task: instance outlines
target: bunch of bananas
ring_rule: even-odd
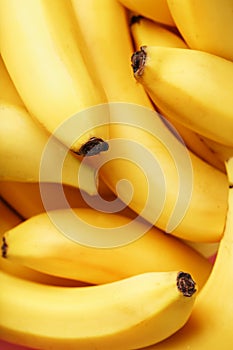
[[[233,2],[228,0],[142,0],[0,0],[0,239],[1,243],[0,272],[0,349],[77,350],[115,350],[149,349],[162,350],[233,349],[233,297],[233,159]]]

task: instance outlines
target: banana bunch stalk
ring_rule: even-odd
[[[36,350],[130,350],[134,349],[181,350],[216,349],[231,350],[233,346],[233,301],[231,292],[233,288],[233,98],[233,3],[229,0],[155,0],[0,0],[0,309],[0,348]]]

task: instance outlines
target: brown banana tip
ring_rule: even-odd
[[[186,297],[191,297],[196,291],[196,287],[195,289],[196,282],[194,281],[189,273],[186,273],[181,271],[181,272],[178,273],[177,278],[177,286],[179,291]]]
[[[8,245],[6,241],[6,239],[3,235],[2,240],[2,244],[1,248],[2,252],[2,257],[5,258],[7,257],[7,253]]]
[[[133,15],[130,20],[130,26],[131,26],[135,23],[139,23],[140,21],[143,17],[142,15]]]
[[[80,149],[76,152],[78,155],[85,156],[93,156],[98,154],[101,152],[106,151],[110,148],[109,147],[108,143],[100,138],[95,137],[91,137],[87,142],[80,147]]]
[[[133,54],[131,57],[131,65],[133,69],[134,75],[136,77],[138,77],[142,75],[144,71],[144,68],[147,56],[146,50],[146,46],[141,46],[140,50],[133,53]]]

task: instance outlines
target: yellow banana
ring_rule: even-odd
[[[142,107],[131,105],[126,108],[117,104],[111,104],[111,139],[109,152],[103,153],[97,160],[93,159],[93,166],[100,169],[100,175],[108,185],[119,197],[122,201],[148,221],[165,231],[187,240],[202,242],[215,242],[220,240],[223,231],[227,206],[227,179],[226,175],[206,163],[187,150],[165,126],[156,113]],[[179,211],[174,215],[174,209]],[[173,219],[177,222],[175,226]]]
[[[125,102],[147,107],[153,109],[150,101],[143,89],[139,89],[140,85],[133,81],[129,62],[130,50],[132,47],[132,43],[130,39],[130,32],[127,23],[127,19],[123,8],[117,2],[106,0],[98,1],[89,0],[84,3],[83,1],[73,0],[72,2],[75,12],[78,26],[90,51],[92,56],[95,57],[96,68],[110,102]],[[118,180],[123,179],[129,179],[138,190],[136,191],[137,201],[133,202],[128,206],[139,214],[140,210],[139,205],[143,205],[146,191],[142,187],[141,178],[135,169],[131,168],[132,175],[128,169],[129,163],[122,165],[116,161],[115,166],[109,168],[108,174],[102,178],[109,185],[114,193],[119,195],[124,202],[128,195],[128,191],[124,189],[121,196],[117,191],[115,185]],[[111,139],[125,137],[126,133],[115,133],[115,125],[114,112],[110,107],[111,122],[110,131]],[[116,145],[116,149],[109,150],[105,155],[101,154],[99,158],[90,162],[95,165],[95,160],[97,163],[102,159],[111,159],[113,154],[120,148]],[[127,134],[127,139],[137,140],[138,134],[134,132],[136,128],[132,128],[128,136]],[[218,236],[218,240],[224,227],[214,224],[215,229],[210,231],[213,233],[219,226]],[[130,113],[126,106],[124,111],[124,103],[118,114]],[[201,228],[202,240],[212,240],[214,236],[206,238]],[[150,210],[150,214],[146,215],[146,219],[154,215],[154,205]],[[110,51],[105,42],[115,42]],[[226,204],[227,191],[223,189],[221,196],[224,195]],[[191,235],[195,236],[194,231],[189,227],[184,235],[185,237],[188,231],[192,231]],[[102,58],[103,57],[112,65],[104,65]],[[127,123],[128,117],[122,117],[123,123]],[[146,134],[141,134],[139,140],[145,139]],[[141,118],[143,128],[143,119],[146,117],[143,111]],[[150,142],[149,148],[155,149],[157,145],[152,146]],[[159,227],[165,229],[166,223]],[[121,32],[115,30],[120,27]],[[199,201],[195,206],[199,208]],[[121,150],[127,153],[127,149]],[[194,239],[199,240],[200,236]],[[204,178],[208,178],[205,173]],[[222,215],[222,224],[224,219]],[[85,26],[88,21],[89,25]],[[223,178],[220,182],[224,182]],[[211,201],[212,205],[215,204]]]
[[[205,284],[211,270],[211,264],[193,250],[172,236],[167,236],[153,226],[149,229],[141,223],[137,222],[130,228],[131,219],[121,215],[99,212],[89,208],[75,208],[74,213],[91,228],[85,227],[85,235],[93,235],[93,243],[100,227],[104,231],[111,237],[111,228],[118,229],[122,227],[124,235],[130,239],[134,231],[146,232],[142,237],[123,246],[104,248],[86,246],[70,239],[57,228],[51,221],[49,216],[45,213],[32,217],[16,228],[5,233],[4,240],[7,246],[4,255],[9,261],[55,276],[79,280],[94,284],[108,283],[138,274],[151,271],[168,271],[180,269],[190,271],[200,288]],[[57,214],[61,219],[66,220],[67,210],[58,210]],[[74,226],[77,232],[84,230],[78,221]],[[165,254],[160,254],[161,250]]]
[[[72,9],[68,1],[25,0],[21,1],[13,0],[0,0],[0,9],[1,54],[12,79],[30,114],[38,120],[50,133],[54,133],[64,144],[78,154],[85,155],[82,147],[94,137],[101,145],[95,149],[96,153],[107,148],[109,114],[105,95],[101,86],[95,75],[89,72],[87,58],[81,55],[78,41],[79,35],[76,27]],[[104,104],[98,114],[91,107]],[[93,143],[89,144],[92,148],[97,144]]]
[[[231,0],[225,0],[221,1],[215,0],[207,0],[203,1],[199,0],[167,0],[168,5],[173,18],[180,32],[190,47],[194,49],[201,50],[214,54],[233,61],[233,47],[232,43],[233,31],[233,19],[232,21],[233,3]]]
[[[113,0],[71,0],[77,21],[77,26],[80,30],[84,41],[93,59],[94,70],[98,75],[109,101],[114,102],[122,102],[139,104],[154,109],[142,86],[135,81],[132,72],[129,58],[131,55],[133,48],[127,17],[126,11],[122,5],[117,1]]]
[[[3,257],[0,257],[0,269],[12,275],[17,276],[21,278],[40,283],[48,284],[52,285],[73,286],[84,286],[88,284],[77,280],[71,280],[66,278],[62,278],[45,274],[22,265],[16,264],[8,259],[4,259]],[[5,232],[22,223],[22,218],[14,211],[0,198],[0,237],[1,241]]]
[[[199,134],[218,142],[233,147],[233,119],[232,115],[233,103],[232,97],[233,81],[233,62],[205,52],[187,49],[162,47],[148,46],[133,54],[131,59],[135,77],[145,88],[158,108],[172,119],[174,119],[193,130]]]
[[[137,0],[119,0],[125,7],[138,14],[155,21],[158,22],[171,26],[175,26],[175,23],[172,17],[166,0],[155,0],[157,1],[149,0],[143,0],[145,1]]]
[[[140,16],[133,16],[131,19],[131,25],[130,27],[134,43],[135,49],[139,50],[141,46],[147,45],[150,46],[162,46],[182,48],[188,48],[187,44],[184,41],[178,34],[171,30],[171,28],[167,28],[162,25],[161,24],[147,18]]]
[[[43,284],[48,285],[58,286],[75,287],[84,287],[91,284],[82,281],[59,277],[40,272],[35,270],[19,264],[15,264],[15,263],[9,260],[2,258],[0,258],[0,270],[2,270],[7,273],[13,276],[26,280]]]
[[[136,50],[139,50],[141,46],[145,45],[152,46],[163,46],[168,47],[187,48],[186,43],[176,34],[172,31],[164,27],[157,23],[145,18],[139,16],[134,18],[134,20],[131,25],[131,31],[135,45]],[[169,118],[169,115],[163,113],[163,111],[159,111],[171,124],[182,138],[188,148],[195,154],[208,163],[212,165],[218,169],[225,172],[225,167],[224,162],[220,160],[215,154],[206,144],[203,140],[201,136],[181,124],[173,119]]]
[[[160,341],[168,337],[182,327],[187,321],[191,314],[196,296],[195,283],[189,273],[173,271],[171,272],[150,272],[107,284],[82,288],[72,288],[52,286],[48,286],[20,279],[4,272],[0,272],[1,290],[1,310],[0,329],[2,338],[8,341],[45,350],[52,349],[61,350],[68,349],[117,349],[138,349]]]
[[[159,344],[149,347],[148,350],[165,350],[170,349],[174,350],[187,349],[193,350],[205,348],[207,350],[217,349],[221,347],[224,350],[231,350],[233,342],[232,326],[233,318],[233,308],[231,291],[233,287],[233,208],[233,159],[231,158],[227,163],[229,182],[229,196],[228,203],[229,205],[224,234],[220,244],[216,260],[213,269],[209,278],[205,285],[198,295],[192,315],[190,319],[182,329],[170,338]]]
[[[37,182],[28,182],[6,181],[0,181],[0,194],[4,199],[8,203],[25,219],[46,211],[41,197],[41,186],[43,191],[47,192],[49,197],[49,205],[47,209],[52,210],[66,208],[67,204],[71,207],[89,207],[90,205],[97,206],[101,199],[108,201],[114,200],[115,196],[105,186],[104,188],[101,180],[98,189],[99,194],[89,196],[87,192],[84,197],[79,189],[72,186],[63,185],[62,190],[64,191],[64,195],[67,201],[60,197],[59,196],[59,192],[61,188],[60,184],[56,183],[46,183],[40,184]],[[130,214],[130,209],[124,207],[121,211]]]
[[[81,169],[81,162],[72,155],[66,147],[54,138],[51,139],[47,133],[38,127],[24,108],[16,106],[0,103],[0,135],[1,141],[0,154],[0,180],[12,180],[26,182],[37,182],[40,180],[44,182],[55,182],[67,184],[75,187],[79,187],[91,194],[97,194],[95,172],[91,167],[85,164]],[[82,174],[82,180],[78,182],[78,175],[81,170]],[[47,158],[45,158],[43,152],[47,149]],[[41,161],[43,156],[43,168]]]
[[[69,150],[54,138],[51,138],[46,131],[41,128],[31,117],[26,109],[11,80],[5,66],[0,59],[0,78],[1,83],[0,98],[0,126],[1,144],[0,151],[1,155],[0,160],[0,179],[6,181],[12,180],[26,182],[38,181],[59,182],[61,179],[60,171],[62,171],[62,182],[75,187],[79,187],[91,194],[97,193],[94,169],[86,165],[81,165],[81,161],[73,156]],[[82,180],[78,181],[78,174],[83,174]]]
[[[28,182],[6,181],[0,181],[0,194],[4,199],[8,203],[18,212],[19,212],[22,217],[26,219],[33,216],[45,211],[40,193],[40,184],[36,182]],[[68,186],[63,186],[63,190],[67,200],[70,206],[73,207],[85,206],[86,203],[81,195],[80,191],[76,188]],[[60,185],[56,183],[46,183],[42,184],[48,188],[49,195],[51,199],[51,209],[59,209],[64,208],[64,202],[58,200],[57,193],[60,189]]]

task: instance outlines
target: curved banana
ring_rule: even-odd
[[[110,188],[132,209],[144,218],[164,231],[184,239],[201,242],[218,242],[222,236],[227,208],[227,195],[228,191],[226,175],[209,165],[187,150],[181,142],[166,128],[156,113],[139,106],[129,106],[120,108],[117,104],[111,105],[112,121],[115,110],[115,122],[111,126],[110,152],[103,153],[93,166],[100,169],[99,173]],[[168,226],[174,218],[177,223],[169,230]],[[176,209],[180,210],[174,216],[172,211]],[[191,199],[186,202],[187,198]]]
[[[98,75],[106,94],[108,101],[113,102],[122,102],[139,104],[152,109],[154,109],[147,95],[142,86],[135,81],[132,72],[129,59],[131,55],[133,48],[127,16],[126,10],[118,1],[112,0],[71,0],[77,22],[77,26],[80,30],[83,39],[93,59],[94,70]]]
[[[51,138],[45,130],[33,120],[26,109],[11,80],[5,66],[0,59],[0,79],[2,87],[0,91],[0,133],[1,137],[0,158],[0,180],[8,181],[12,180],[26,182],[44,181],[51,182],[57,182],[61,181],[65,184],[80,188],[91,194],[97,194],[95,175],[95,170],[86,164],[82,164],[82,168],[80,168],[81,164],[80,160],[73,156],[66,147],[54,138]],[[81,169],[83,173],[83,181],[78,181],[78,175]],[[45,170],[41,174],[41,167],[43,163]],[[45,154],[50,155],[49,159],[45,158]],[[62,170],[62,176],[59,174]]]
[[[71,279],[54,276],[44,273],[35,270],[19,264],[15,264],[15,263],[9,260],[5,259],[1,257],[0,260],[0,270],[1,270],[8,274],[19,278],[25,280],[42,284],[47,285],[70,287],[84,287],[92,284],[77,280],[73,280]]]
[[[153,110],[154,108],[144,90],[140,88],[140,84],[134,81],[130,69],[129,58],[131,54],[132,43],[130,39],[130,31],[127,24],[127,20],[124,9],[117,2],[106,0],[97,1],[89,0],[85,2],[78,0],[73,0],[72,2],[76,16],[77,22],[87,46],[88,46],[92,56],[96,58],[95,62],[96,68],[110,102],[127,102],[128,104],[122,104],[122,110],[120,106],[119,114],[127,114],[131,113],[128,103],[148,107]],[[131,150],[127,151],[127,147],[115,146],[112,145],[110,150],[96,159],[92,159],[92,164],[96,165],[102,159],[111,159],[118,150],[122,149],[123,154],[129,154],[129,163],[121,165],[118,161],[109,163],[109,169],[103,179],[120,198],[127,204],[128,190],[122,190],[122,194],[117,193],[115,184],[118,180],[125,179],[130,180],[134,188],[138,188],[135,194],[136,199],[129,204],[130,208],[139,214],[141,210],[139,206],[144,204],[146,200],[146,191],[143,186],[144,181],[135,169],[130,166]],[[110,130],[111,140],[123,137],[129,140],[137,140],[138,134],[135,128],[129,128],[129,135],[125,132],[116,132],[114,113],[114,107],[110,106],[110,111],[111,121]],[[200,226],[201,240],[218,240],[223,230],[224,215],[220,218],[222,224],[213,223],[214,229],[209,231],[213,234],[218,229],[218,235],[213,238],[203,233],[201,221]],[[143,141],[147,139],[147,135],[142,132],[139,138],[143,145],[149,144],[149,149],[155,150],[158,143]],[[221,191],[220,197],[224,198],[225,205],[222,213],[225,213],[227,200],[227,188],[223,183],[225,182],[224,177],[220,181],[226,189]],[[196,234],[196,229],[186,226],[184,235],[187,239],[187,231],[196,240],[200,239]],[[146,214],[145,218],[150,221],[156,205],[155,202]],[[115,42],[110,51],[105,42]],[[207,174],[204,168],[203,173],[199,178],[207,179]],[[143,117],[146,113],[142,111],[141,122],[141,127],[144,127]],[[112,65],[103,65],[103,57]],[[170,184],[174,187],[174,178],[177,178],[175,173]],[[166,230],[166,224],[164,221],[160,228]],[[166,154],[164,157],[164,162],[170,161]],[[128,117],[122,119],[123,123],[127,123]],[[198,199],[195,207],[200,208]],[[217,221],[219,217],[215,212],[214,216]],[[216,205],[211,199],[211,206]],[[121,32],[115,30],[120,27]],[[207,202],[203,199],[203,203],[208,203]],[[192,224],[196,227],[196,222]],[[88,27],[85,23],[89,23]]]
[[[54,138],[50,139],[49,144],[49,165],[46,159],[43,164],[47,166],[43,172],[43,177],[40,176],[41,172],[41,161],[44,151],[49,139],[49,135],[45,131],[38,127],[24,108],[16,106],[0,103],[0,137],[1,141],[0,154],[0,181],[11,180],[26,182],[37,182],[40,180],[44,182],[55,182],[67,184],[75,187],[79,187],[91,194],[97,194],[95,174],[95,170],[86,164],[82,166],[82,172],[83,180],[78,182],[78,175],[80,171],[81,162],[73,156],[66,147]]]
[[[4,240],[7,246],[4,255],[8,260],[48,274],[61,277],[79,280],[94,284],[108,283],[141,273],[152,271],[169,271],[178,269],[190,271],[201,289],[211,272],[211,264],[193,250],[172,236],[167,236],[153,226],[149,230],[145,225],[137,223],[130,229],[129,224],[131,219],[121,215],[101,212],[89,208],[77,208],[73,211],[89,226],[95,221],[96,225],[90,226],[91,234],[86,227],[86,235],[98,235],[98,228],[107,229],[111,237],[111,227],[118,228],[122,227],[124,235],[131,236],[130,230],[139,230],[147,232],[142,237],[123,246],[112,248],[98,248],[83,245],[68,238],[52,223],[48,215],[44,213],[29,219],[16,228],[5,233]],[[64,221],[68,210],[61,210],[57,212]],[[77,232],[84,230],[78,221],[74,227]],[[161,250],[165,254],[160,254]]]
[[[232,95],[233,83],[233,62],[227,60],[205,52],[194,50],[175,48],[147,46],[132,55],[132,64],[135,77],[145,88],[158,108],[166,113],[170,118],[178,121],[201,135],[228,146],[233,147],[233,119],[232,115],[233,105]]]
[[[101,86],[95,75],[89,72],[87,58],[82,56],[79,45],[79,37],[71,7],[68,1],[24,0],[19,2],[15,0],[1,0],[0,9],[1,54],[13,81],[31,115],[36,118],[50,133],[54,133],[66,146],[78,154],[85,155],[82,147],[94,137],[101,141],[101,148],[95,149],[96,153],[102,150],[106,150],[106,141],[108,137],[108,130],[109,114],[106,102],[106,97]],[[101,113],[94,113],[92,107],[105,104],[101,109]],[[92,149],[96,144],[91,144]]]
[[[176,34],[172,31],[149,19],[138,16],[139,17],[134,17],[131,26],[131,31],[135,46],[136,50],[139,50],[141,46],[145,45],[152,46],[163,46],[167,47],[188,48],[186,44],[181,37]],[[173,119],[169,118],[169,115],[165,115],[163,111],[160,112],[171,124],[182,138],[188,148],[195,154],[208,163],[212,165],[218,169],[225,172],[225,167],[224,162],[219,159],[216,155],[207,145],[203,140],[202,137],[190,129],[184,126],[180,123]]]
[[[0,181],[0,194],[4,199],[13,208],[25,219],[46,211],[45,210],[43,203],[40,192],[40,186],[39,182],[28,182],[6,181]],[[81,195],[79,189],[69,186],[64,185],[63,190],[66,198],[70,206],[73,207],[85,206],[86,203]],[[43,186],[48,188],[48,192],[51,199],[51,210],[60,209],[65,207],[65,203],[60,202],[57,193],[60,189],[60,185],[56,183],[44,183]]]
[[[232,324],[233,322],[233,312],[232,295],[229,291],[233,288],[233,202],[233,157],[226,163],[229,180],[229,196],[228,201],[229,205],[224,234],[220,244],[216,260],[210,276],[207,282],[198,295],[192,315],[189,320],[183,328],[173,336],[159,344],[149,347],[148,350],[168,350],[166,349],[178,350],[187,348],[191,350],[202,349],[204,343],[204,349],[209,350],[216,349],[221,347],[225,350],[231,350],[233,342]]]
[[[187,321],[191,314],[196,296],[195,283],[189,273],[174,271],[170,272],[151,272],[135,276],[119,281],[108,284],[83,288],[71,288],[51,286],[47,286],[20,279],[0,271],[1,291],[1,310],[0,329],[2,338],[8,341],[45,350],[53,348],[58,350],[71,349],[117,349],[138,349],[160,341],[168,337],[182,327]]]
[[[188,47],[184,40],[176,33],[169,28],[165,27],[159,23],[139,15],[140,16],[132,16],[131,23],[130,27],[134,43],[135,49],[139,50],[141,46],[147,45],[150,46],[162,46],[173,47],[188,48]]]
[[[83,196],[81,191],[73,186],[63,185],[62,190],[67,201],[67,202],[58,195],[61,188],[60,184],[51,182],[49,183],[28,182],[8,181],[0,181],[0,194],[4,199],[13,208],[25,219],[46,211],[41,196],[41,188],[48,193],[49,199],[49,205],[47,210],[51,210],[67,208],[67,203],[71,208],[78,207],[89,207],[91,202],[91,206],[97,205],[101,199],[110,201],[115,199],[115,196],[105,186],[104,188],[100,180],[100,187],[98,187],[98,194],[89,195],[87,193]],[[130,210],[127,208],[123,208],[122,212],[130,214]]]
[[[85,286],[88,284],[81,281],[75,280],[71,280],[66,278],[62,278],[45,274],[22,265],[16,264],[8,259],[0,257],[0,269],[12,275],[17,276],[21,278],[40,283],[53,285],[70,286]],[[0,198],[0,240],[3,236],[6,231],[11,229],[23,222],[21,217],[14,211]]]
[[[175,23],[172,17],[166,0],[156,0],[156,2],[152,0],[143,0],[145,1],[137,0],[119,0],[125,7],[136,13],[152,20],[156,22],[159,22],[166,25],[173,26],[175,27]]]
[[[224,0],[220,2],[217,0],[207,0],[203,1],[199,0],[166,0],[172,16],[180,32],[190,47],[197,50],[202,50],[233,61],[233,47],[232,43],[233,31],[233,19],[232,21],[233,3],[231,0]]]

